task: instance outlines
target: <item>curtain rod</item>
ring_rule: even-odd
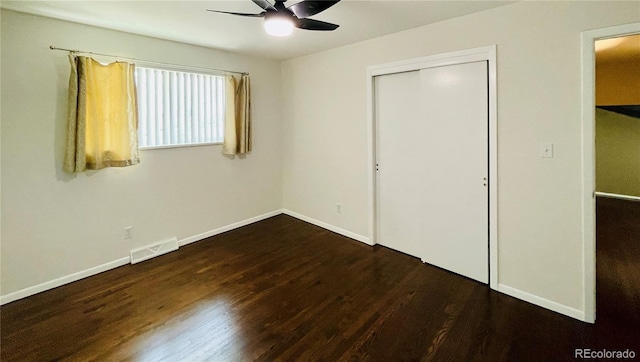
[[[145,63],[177,67],[188,69],[214,71],[226,73],[231,73],[245,75],[249,75],[249,73],[219,69],[212,68],[198,67],[188,66],[169,63],[155,61],[151,61],[142,59],[106,54],[85,51],[69,49],[61,48],[50,45],[49,49],[53,50],[66,51],[72,53],[76,53],[93,55],[102,56],[133,61],[137,61]]]

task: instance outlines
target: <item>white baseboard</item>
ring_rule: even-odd
[[[235,229],[278,215],[283,213],[283,209],[279,209],[254,217],[222,227],[209,231],[190,237],[182,239],[178,241],[178,245],[182,246],[213,236]]]
[[[636,196],[624,195],[611,193],[599,192],[595,192],[595,195],[601,197],[612,198],[625,200],[632,201],[640,201],[640,197]]]
[[[523,291],[502,284],[498,284],[498,291],[516,298],[564,315],[583,321],[586,321],[585,316],[585,312]],[[283,210],[284,215],[285,214],[307,222],[364,243],[368,245],[373,245],[368,237],[363,236],[326,223],[286,209]]]
[[[130,257],[128,256],[94,267],[49,281],[11,293],[6,295],[0,296],[0,305],[1,305],[39,293],[48,290],[98,274],[102,272],[122,266],[130,263]]]
[[[372,245],[369,238],[332,225],[286,209],[280,209],[206,232],[194,236],[179,240],[178,245],[183,246],[228,231],[260,221],[283,213],[290,216],[364,243],[368,245]],[[0,296],[0,305],[2,305],[88,277],[131,263],[128,256],[104,264],[46,282],[4,295]],[[517,289],[503,284],[498,284],[498,291],[516,298],[582,321],[586,321],[585,312]]]
[[[559,303],[537,296],[503,284],[498,284],[498,291],[516,298],[533,304],[558,313],[586,322],[585,312]]]
[[[49,281],[8,294],[0,296],[0,305],[2,305],[48,290],[98,274],[105,271],[129,264],[131,260],[130,255],[95,267],[94,267]],[[222,227],[207,232],[183,239],[177,243],[181,246],[197,241],[259,221],[284,213],[283,210],[279,209],[268,213],[251,218]]]
[[[371,246],[373,245],[368,237],[354,233],[350,231],[329,224],[309,217],[295,212],[287,209],[283,209],[282,213],[323,228],[342,235],[347,237],[361,242]]]

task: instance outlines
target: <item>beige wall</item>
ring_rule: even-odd
[[[3,295],[126,257],[131,249],[173,236],[183,239],[281,208],[282,192],[280,101],[280,64],[274,61],[237,55],[224,52],[3,10],[1,14],[1,103],[2,206],[1,282]],[[66,98],[69,70],[67,53],[49,50],[48,45],[120,55],[186,65],[248,71],[252,77],[254,121],[254,152],[245,159],[230,159],[221,155],[221,145],[141,151],[141,164],[132,167],[107,169],[75,176],[64,173],[61,169],[66,111]],[[123,240],[123,227],[133,225],[133,240]]]
[[[573,1],[568,2],[520,2],[480,13],[454,19],[287,61],[282,64],[284,109],[283,159],[284,207],[360,235],[369,236],[367,193],[367,129],[366,70],[367,66],[488,45],[497,44],[498,119],[499,281],[501,285],[577,311],[584,311],[582,257],[581,80],[581,31],[627,23],[640,20],[640,2],[595,2]],[[543,159],[539,157],[539,142],[554,142],[555,159]],[[335,213],[336,202],[342,203],[342,214]]]
[[[601,192],[640,197],[640,119],[596,108],[596,190]]]

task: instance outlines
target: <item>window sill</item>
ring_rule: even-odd
[[[168,145],[159,146],[139,147],[139,151],[156,150],[162,149],[181,148],[200,147],[202,146],[221,145],[224,143],[222,142],[215,142],[211,143],[206,143],[190,144]]]

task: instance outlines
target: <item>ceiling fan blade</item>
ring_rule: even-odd
[[[249,17],[264,17],[265,13],[265,12],[258,14],[239,13],[235,12],[231,12],[214,10],[207,9],[207,11],[219,13],[235,15]]]
[[[335,24],[320,21],[311,19],[298,19],[295,25],[301,29],[310,30],[329,31],[334,30],[340,26]]]
[[[252,0],[253,2],[259,6],[264,10],[271,10],[275,11],[276,9],[272,4],[265,0]]]
[[[340,1],[341,0],[305,0],[288,7],[298,18],[305,18],[319,13],[327,9]]]

